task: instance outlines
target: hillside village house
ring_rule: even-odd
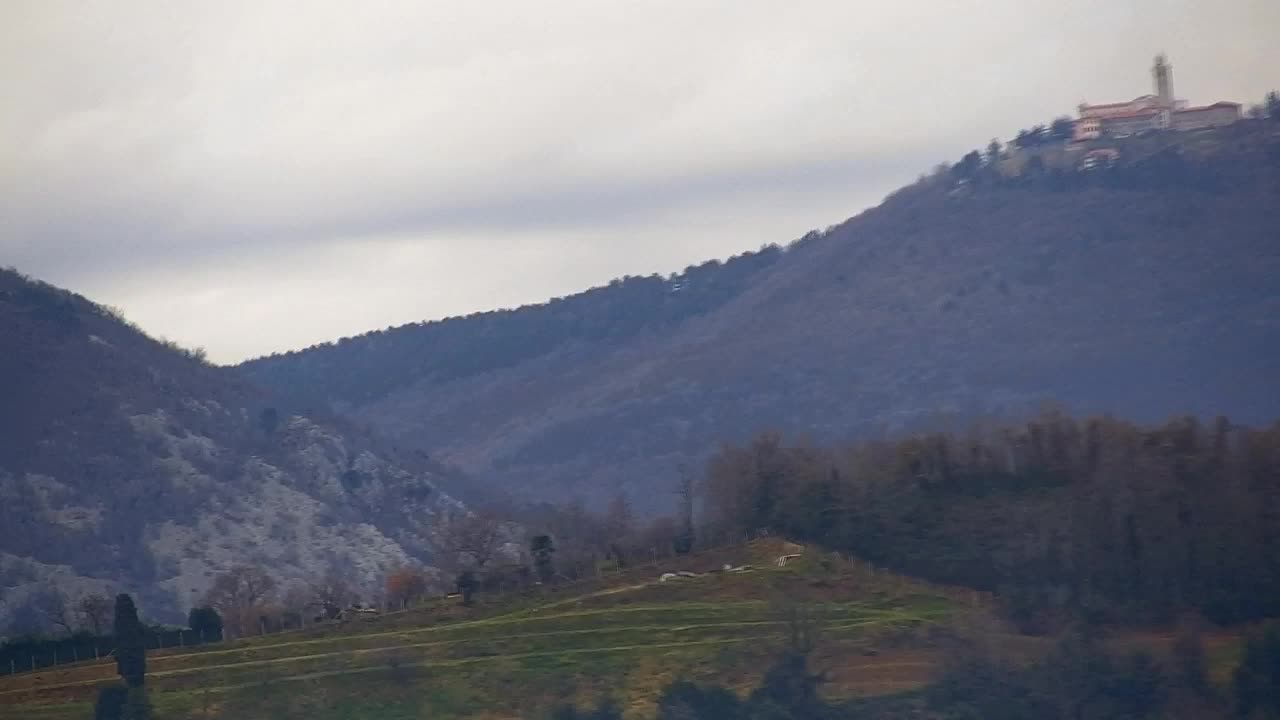
[[[1092,140],[1107,135],[1115,137],[1130,135],[1149,130],[1192,130],[1232,124],[1241,119],[1241,105],[1233,102],[1218,102],[1207,106],[1189,107],[1186,101],[1174,98],[1172,82],[1172,67],[1163,54],[1155,58],[1152,71],[1155,94],[1142,95],[1128,102],[1092,105],[1085,103],[1079,105],[1079,118],[1074,122],[1073,139],[1077,141]]]

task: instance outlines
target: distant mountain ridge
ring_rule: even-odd
[[[1110,412],[1138,420],[1222,412],[1249,423],[1272,420],[1280,392],[1280,142],[1274,126],[1243,123],[1228,130],[1132,139],[1116,168],[1077,173],[1054,172],[992,182],[945,173],[893,194],[880,206],[790,247],[690,269],[674,278],[632,278],[543,305],[404,327],[244,364],[247,375],[302,403],[348,413],[402,443],[446,459],[523,498],[602,502],[621,489],[644,510],[665,508],[678,466],[699,461],[717,442],[741,439],[764,427],[828,437],[914,427],[943,418],[1022,414],[1051,399],[1083,412]],[[714,301],[681,305],[680,294],[717,287]]]
[[[282,583],[290,578],[314,579],[337,567],[369,595],[392,565],[430,561],[433,549],[428,537],[433,518],[458,504],[436,486],[450,471],[420,458],[399,453],[340,418],[320,414],[309,418],[280,411],[275,400],[231,369],[208,366],[200,356],[149,338],[109,311],[74,294],[0,269],[0,554],[0,586],[7,594],[3,612],[29,625],[31,599],[55,587],[72,597],[86,591],[138,593],[148,618],[174,621],[203,595],[215,573],[237,563],[260,564]]]

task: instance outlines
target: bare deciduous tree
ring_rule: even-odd
[[[216,608],[236,609],[258,605],[270,598],[275,589],[275,580],[260,567],[247,565],[237,565],[218,575],[206,596],[207,603]]]
[[[428,589],[427,577],[422,571],[411,567],[404,567],[395,570],[386,577],[385,584],[386,601],[390,606],[404,608],[424,596]]]
[[[676,492],[680,499],[680,511],[681,535],[677,542],[677,552],[686,553],[692,550],[694,539],[694,519],[695,485],[692,473],[683,464],[679,466],[679,480]]]
[[[310,584],[312,600],[311,605],[319,609],[323,618],[330,619],[337,617],[343,608],[351,604],[355,598],[355,593],[348,576],[336,562],[318,581]]]
[[[76,605],[77,610],[83,626],[95,635],[101,635],[107,628],[112,617],[114,604],[113,600],[104,595],[97,593],[91,593],[81,597]]]
[[[610,503],[606,512],[604,520],[610,543],[617,543],[623,541],[632,534],[634,527],[634,515],[630,502],[625,493],[618,493]]]
[[[34,596],[31,602],[32,607],[48,625],[61,629],[70,635],[74,628],[73,615],[69,607],[65,595],[57,588],[50,585]]]
[[[313,610],[313,593],[309,585],[296,579],[287,583],[281,595],[281,607],[285,618],[290,622],[295,622],[303,626],[314,616]]]
[[[276,585],[275,580],[260,567],[247,565],[238,565],[217,576],[205,599],[206,604],[218,609],[224,618],[228,627],[234,627],[237,634],[242,636],[252,631],[256,621],[252,618],[253,610],[266,604],[273,596]]]
[[[441,549],[443,564],[450,569],[457,571],[468,569],[480,572],[495,556],[504,544],[505,534],[503,523],[493,517],[476,513],[469,513],[464,515],[455,515],[438,527],[436,533],[436,542]]]

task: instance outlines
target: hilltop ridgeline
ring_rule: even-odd
[[[1274,123],[1243,122],[1226,129],[1131,138],[1112,166],[1081,171],[1044,165],[1013,177],[968,163],[937,173],[845,223],[792,244],[689,269],[671,278],[631,278],[541,305],[391,329],[245,364],[241,370],[302,406],[334,409],[369,423],[399,442],[454,461],[501,489],[526,498],[602,502],[622,490],[643,510],[667,509],[678,465],[698,461],[719,442],[743,439],[766,427],[827,437],[916,427],[944,416],[1021,415],[1052,399],[1079,413],[1109,412],[1148,422],[1179,414],[1227,413],[1247,423],[1267,420],[1280,393],[1280,179],[1280,142]]]

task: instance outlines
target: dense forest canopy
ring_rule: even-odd
[[[1049,411],[1022,426],[923,433],[901,439],[826,446],[786,442],[777,434],[762,434],[747,444],[725,446],[711,459],[706,479],[706,510],[712,526],[737,530],[762,528],[852,552],[907,573],[942,582],[998,591],[1012,615],[1029,628],[1048,627],[1065,616],[1082,613],[1131,622],[1168,622],[1184,611],[1197,611],[1218,622],[1235,622],[1280,614],[1280,423],[1257,429],[1237,426],[1222,417],[1206,424],[1188,417],[1149,427],[1104,417],[1080,420]]]
[[[340,407],[363,404],[381,398],[409,381],[443,382],[460,380],[518,364],[567,346],[614,342],[670,328],[688,318],[712,310],[738,294],[781,257],[782,249],[771,245],[756,252],[747,252],[723,262],[712,260],[665,278],[657,275],[623,277],[604,286],[541,304],[395,327],[246,363],[250,374],[300,404],[321,402]]]

